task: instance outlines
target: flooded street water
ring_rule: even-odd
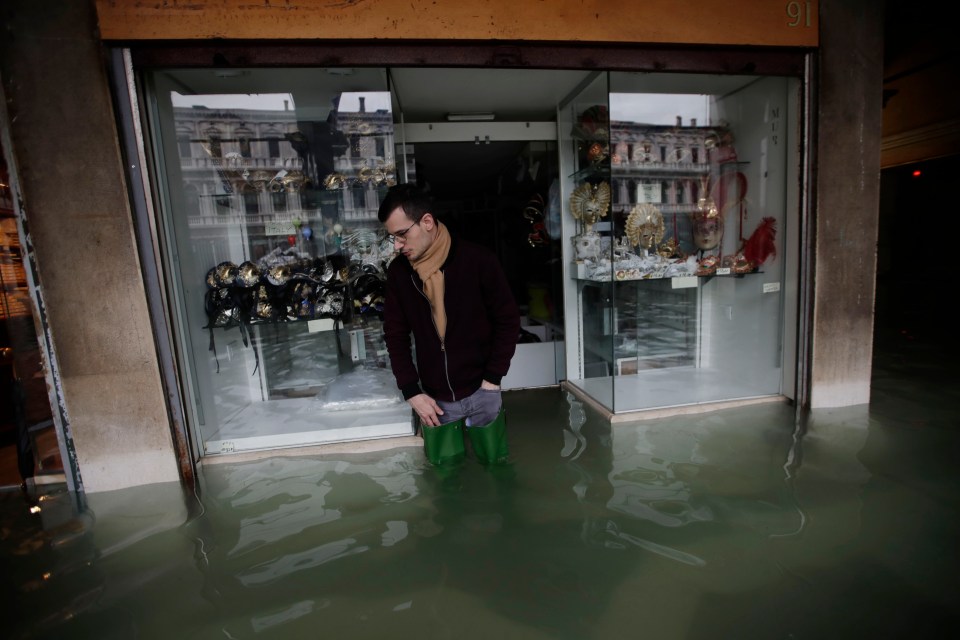
[[[894,332],[878,332],[873,401],[869,407],[818,412],[797,428],[792,407],[775,403],[707,414],[611,426],[557,388],[506,393],[512,464],[485,470],[470,458],[459,468],[434,470],[416,448],[365,454],[289,457],[204,466],[196,495],[183,496],[178,486],[158,485],[79,498],[51,488],[32,514],[20,492],[0,493],[4,636],[8,638],[636,638],[891,638],[952,635],[960,628],[957,539],[960,529],[957,464],[960,386],[941,345]]]

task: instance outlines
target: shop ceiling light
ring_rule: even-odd
[[[447,114],[446,119],[451,122],[474,121],[491,121],[495,119],[495,114],[491,112],[455,112]]]
[[[235,69],[217,69],[213,72],[216,77],[221,78],[233,78],[249,76],[250,72],[249,70]]]

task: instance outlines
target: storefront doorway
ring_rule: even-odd
[[[416,181],[429,188],[435,199],[438,217],[456,234],[485,246],[496,254],[504,268],[515,299],[520,307],[522,327],[511,369],[501,384],[506,390],[557,385],[563,378],[563,358],[562,251],[557,227],[552,237],[548,229],[548,201],[551,188],[558,189],[557,149],[555,141],[519,140],[483,143],[467,142],[427,142],[409,143],[416,156]]]

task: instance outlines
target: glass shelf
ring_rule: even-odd
[[[569,179],[578,182],[588,181],[586,182],[609,180],[610,171],[608,163],[600,163],[599,164],[587,166],[569,175]]]
[[[651,273],[643,273],[636,269],[616,269],[592,267],[582,262],[573,262],[570,271],[572,279],[586,283],[598,283],[661,280],[675,280],[674,288],[681,288],[681,286],[697,286],[688,284],[693,279],[704,281],[714,278],[741,278],[745,276],[763,273],[760,269],[742,273],[733,272],[732,269],[723,270],[719,269],[714,273],[707,274],[687,273],[672,275],[655,275]],[[680,264],[679,261],[672,264]]]

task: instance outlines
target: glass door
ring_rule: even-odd
[[[392,68],[390,74],[396,110],[403,124],[398,133],[406,151],[408,180],[431,190],[439,217],[455,234],[493,250],[501,262],[521,312],[521,331],[509,371],[502,381],[503,389],[554,386],[565,378],[564,263],[569,237],[564,237],[562,184],[564,180],[558,162],[557,103],[587,79],[592,72],[571,70]]]
[[[595,72],[559,105],[557,116],[562,180],[561,201],[563,208],[563,235],[569,258],[564,264],[568,276],[565,283],[566,332],[569,337],[567,352],[567,380],[606,407],[612,407],[614,402],[615,344],[617,337],[618,312],[611,283],[611,256],[614,249],[614,229],[610,214],[611,200],[609,90],[607,72]]]

